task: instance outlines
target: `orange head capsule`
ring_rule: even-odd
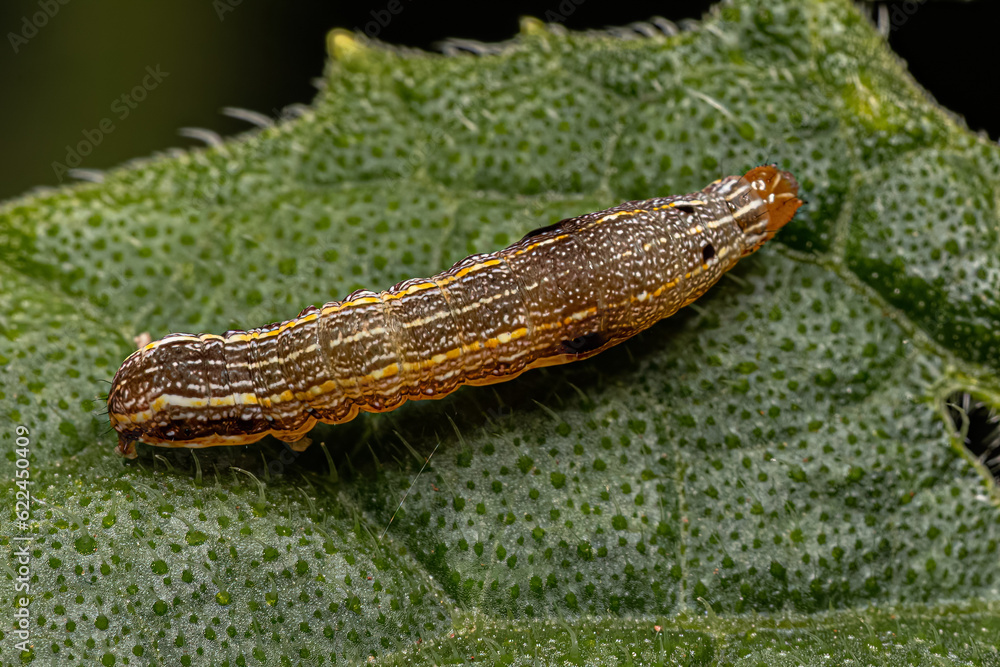
[[[744,211],[736,210],[734,216],[748,237],[743,255],[752,254],[762,245],[773,237],[777,231],[790,221],[803,202],[797,197],[799,186],[795,178],[788,172],[779,170],[775,164],[759,166],[746,173],[741,180],[759,199],[755,200],[751,194]]]

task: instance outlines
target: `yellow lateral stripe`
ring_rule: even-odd
[[[382,296],[382,300],[390,300],[399,299],[436,286],[436,284],[428,281],[412,285],[402,292],[397,293],[385,292]]]
[[[304,401],[333,391],[337,386],[336,381],[328,381],[302,392],[285,391],[262,399],[253,394],[242,394],[206,399],[163,394],[154,401],[148,410],[128,415],[114,414],[117,420],[128,423],[139,423],[152,419],[152,413],[160,411],[168,405],[194,408],[217,407],[238,404],[262,404],[266,407],[295,400]],[[358,305],[374,304],[390,299],[398,299],[449,283],[486,268],[500,264],[502,259],[493,259],[467,267],[437,282],[428,281],[417,283],[398,293],[385,293],[344,302],[287,322],[270,331],[254,330],[250,333],[233,335],[228,341],[247,341],[275,336],[299,324],[315,320],[320,316]],[[395,376],[402,372],[419,371],[456,359],[463,355],[483,348],[492,349],[527,335],[527,328],[523,327],[510,332],[504,332],[486,340],[460,346],[419,362],[388,365],[354,380],[355,385]],[[539,324],[538,330],[556,329],[597,314],[597,307],[591,307],[566,317],[561,321]],[[142,349],[149,350],[165,342],[227,340],[224,336],[201,334],[197,336],[181,336],[153,341]],[[594,222],[595,226],[622,216],[644,213],[644,208],[610,214]],[[521,253],[566,238],[570,234],[563,234],[528,245],[517,252]],[[654,211],[679,205],[704,205],[700,200],[677,201],[654,209]],[[658,297],[666,290],[675,286],[679,282],[675,280],[663,285],[652,293],[651,297]],[[689,278],[710,267],[706,263],[684,277]],[[687,233],[700,233],[704,230],[699,226]],[[720,258],[728,253],[720,252]]]
[[[319,314],[328,315],[353,306],[376,303],[386,300],[397,299],[436,287],[447,284],[465,276],[471,272],[499,264],[501,260],[490,260],[461,269],[454,276],[450,276],[436,283],[430,281],[412,285],[404,291],[397,294],[386,292],[381,293],[379,297],[365,297],[360,299],[342,302],[334,306],[329,306],[322,309]]]
[[[562,322],[566,325],[570,325],[573,321],[578,321],[597,314],[597,307],[591,307],[581,311],[579,311],[565,318]]]
[[[381,301],[399,299],[435,287],[446,285],[471,273],[500,264],[502,260],[488,260],[462,269],[451,276],[446,277],[437,282],[424,282],[409,286],[405,291],[397,293],[385,292],[380,293],[379,297],[364,297],[360,299],[342,302],[335,306],[325,307],[318,313],[312,313],[304,317],[288,321],[274,330],[259,333],[260,338],[278,335],[283,331],[300,323],[311,321],[319,315],[327,315],[353,306],[377,303]],[[570,234],[564,234],[534,243],[518,250],[516,254],[524,254],[540,246],[567,238]],[[633,215],[648,212],[644,209],[635,209],[628,211],[621,211],[604,217],[594,222],[594,226],[598,225],[625,215]],[[662,208],[672,207],[679,203],[700,205],[705,202],[695,200],[688,202],[676,202]]]
[[[300,318],[293,319],[282,324],[277,328],[273,330],[257,332],[256,338],[266,338],[279,335],[281,333],[286,330],[307,322],[312,321],[318,318],[319,314],[314,312]]]
[[[280,335],[283,331],[314,320],[320,316],[334,313],[349,307],[378,303],[382,301],[398,299],[435,287],[446,285],[471,273],[500,264],[502,260],[489,260],[465,268],[437,282],[424,282],[412,285],[402,292],[397,293],[383,292],[377,297],[365,297],[340,303],[283,323],[275,329],[267,331],[255,331],[252,337],[259,339]],[[164,343],[212,339],[247,342],[246,334],[238,334],[228,338],[212,334],[201,334],[197,336],[167,338],[154,341],[144,347],[142,351],[149,351]],[[592,227],[625,215],[633,215],[648,212],[644,209],[635,209],[627,211],[621,211],[605,216],[594,222]],[[518,250],[516,254],[524,254],[540,246],[564,239],[570,234],[564,234],[537,242]],[[702,200],[690,200],[671,203],[651,210],[659,210],[676,206],[680,204],[691,205],[704,205]]]
[[[303,392],[286,391],[259,400],[255,394],[239,394],[222,397],[213,397],[206,403],[205,399],[163,394],[155,400],[148,410],[128,415],[114,414],[115,419],[125,423],[139,423],[152,419],[152,413],[160,411],[168,405],[197,408],[244,404],[262,404],[266,407],[295,400],[305,401],[330,392],[336,388],[336,382],[328,381]],[[484,348],[492,349],[527,335],[527,327],[522,327],[511,332],[504,332],[482,342],[478,341],[449,350],[424,361],[402,364],[403,372],[423,370],[458,358],[462,355]],[[597,307],[591,307],[566,317],[560,322],[543,323],[535,327],[538,331],[561,327],[597,314]],[[355,385],[365,382],[371,382],[400,374],[400,365],[395,363],[355,379]],[[299,321],[308,321],[317,317],[318,313],[312,313],[300,320],[294,320],[274,332],[252,332],[251,338],[261,338],[275,334]],[[675,280],[664,284],[652,293],[652,297],[658,297],[666,290],[676,286],[679,281]],[[486,266],[498,264],[500,260],[475,265],[463,270],[463,275]],[[413,285],[414,293],[437,285],[430,282]],[[377,299],[367,297],[353,302],[344,302],[341,307],[357,303],[375,303]],[[684,277],[689,278],[710,267],[706,263]],[[720,258],[728,254],[728,247],[719,254]],[[208,333],[205,338],[223,338]],[[247,340],[246,334],[232,338]],[[199,337],[191,336],[190,340],[199,340]],[[623,306],[626,302],[620,302],[616,307]],[[630,297],[629,302],[637,298]],[[412,293],[409,288],[405,293]]]
[[[294,400],[305,401],[330,392],[338,385],[333,381],[327,381],[321,385],[312,387],[305,392],[293,392],[289,390],[258,400],[254,394],[239,394],[232,396],[212,398],[208,403],[203,399],[161,394],[151,405],[151,410],[129,415],[115,415],[117,420],[128,423],[139,423],[152,418],[152,412],[160,411],[167,405],[200,408],[235,404],[238,396],[241,403],[252,404],[261,403],[266,407]],[[458,358],[462,355],[484,348],[491,349],[526,336],[528,331],[525,326],[510,332],[503,332],[492,338],[457,347],[420,362],[402,364],[403,372],[423,370]],[[597,314],[596,306],[569,315],[561,321],[540,324],[534,328],[538,330],[556,329]],[[400,364],[394,363],[355,380],[355,385],[365,382],[371,382],[400,374]],[[658,297],[666,290],[675,286],[678,281],[670,281],[652,293],[652,297]],[[629,301],[636,300],[632,296]]]
[[[166,394],[161,395],[154,400],[148,410],[130,414],[121,414],[115,413],[114,417],[118,420],[127,423],[139,423],[152,419],[152,413],[161,411],[168,406],[195,408],[215,407],[237,405],[255,405],[260,402],[255,394],[249,393],[241,393],[218,397],[213,397],[209,399]]]
[[[504,332],[484,342],[477,341],[469,345],[463,345],[439,354],[427,360],[411,363],[402,363],[403,372],[421,370],[435,366],[460,357],[466,353],[476,351],[483,347],[491,348],[526,336],[528,332],[526,327],[522,327],[511,332]],[[397,362],[381,369],[377,369],[368,374],[357,379],[356,383],[369,382],[397,375],[400,371],[400,366]],[[300,393],[295,396],[299,400],[327,393],[327,391],[317,391],[314,387],[304,393]],[[271,397],[273,403],[282,402],[273,400],[276,397]],[[323,385],[328,385],[332,383],[328,382]]]
[[[698,200],[681,200],[673,202],[660,206],[650,209],[653,211],[665,210],[666,209],[673,208],[679,205],[684,205],[701,206],[705,205],[705,201]]]

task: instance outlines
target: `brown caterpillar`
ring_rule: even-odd
[[[361,411],[380,412],[394,409],[407,400],[441,398],[464,384],[479,385],[508,380],[529,369],[588,358],[640,332],[698,298],[741,258],[754,252],[792,218],[800,204],[797,182],[791,175],[767,164],[740,176],[728,176],[695,193],[631,202],[538,229],[501,251],[468,257],[432,278],[407,280],[384,292],[356,291],[347,300],[304,309],[295,319],[247,331],[229,331],[222,335],[171,334],[129,355],[115,375],[108,400],[111,424],[118,432],[118,454],[134,459],[136,440],[172,448],[249,444],[271,434],[300,451],[310,444],[304,436],[318,421],[334,424],[349,421]]]

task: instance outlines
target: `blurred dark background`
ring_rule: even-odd
[[[37,185],[57,185],[53,162],[67,163],[67,148],[94,134],[103,118],[115,124],[78,166],[101,170],[160,149],[199,143],[176,133],[183,127],[204,127],[225,136],[250,128],[245,122],[221,115],[221,107],[243,107],[275,117],[285,105],[310,102],[316,91],[310,81],[323,73],[326,32],[334,26],[361,30],[388,6],[390,0],[366,0],[353,2],[220,0],[175,0],[168,2],[53,0],[7,0],[0,5],[0,156],[0,200],[15,196]],[[995,140],[1000,132],[1000,116],[987,105],[998,80],[994,70],[998,2],[941,2],[909,0],[910,13],[888,15],[890,45],[908,62],[915,78],[946,107],[964,116],[973,131],[984,130]],[[448,36],[495,42],[515,35],[521,14],[551,21],[557,14],[570,29],[600,28],[661,16],[677,21],[700,17],[712,3],[705,0],[654,3],[602,2],[595,0],[566,0],[466,4],[460,10],[423,0],[398,0],[403,10],[377,29],[379,40],[427,49]],[[119,99],[145,80],[149,89],[122,120],[126,102]],[[159,82],[148,76],[147,67],[162,72]]]

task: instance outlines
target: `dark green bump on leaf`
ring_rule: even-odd
[[[718,665],[738,655],[747,665],[852,661],[987,662],[1000,627],[1000,516],[996,489],[946,428],[941,398],[953,387],[972,388],[998,406],[1000,236],[996,211],[1000,150],[933,106],[848,0],[737,0],[712,12],[702,30],[635,39],[551,30],[529,19],[517,39],[492,56],[409,55],[334,32],[325,86],[308,114],[216,148],[148,160],[107,174],[104,182],[33,194],[0,207],[0,415],[30,430],[36,552],[33,651],[37,663],[116,664],[156,655],[164,664],[341,664],[463,661],[491,646],[496,662],[651,663],[672,659]],[[319,430],[341,477],[334,483],[318,445],[289,461],[275,442],[200,451],[201,485],[188,454],[142,447],[138,462],[119,461],[95,396],[142,332],[221,331],[286,319],[306,306],[438,271],[470,253],[491,251],[541,225],[632,199],[686,192],[769,159],[795,173],[810,204],[770,242],[689,310],[586,362],[529,373],[514,381]],[[8,641],[0,649],[3,663],[19,660]],[[621,645],[647,652],[623,659]],[[13,507],[13,486],[0,491]]]
[[[814,380],[818,386],[826,388],[833,387],[837,381],[837,375],[830,369],[826,369],[815,375]]]
[[[191,546],[195,546],[204,543],[207,539],[207,535],[200,531],[196,531],[192,530],[187,533],[185,537],[187,544]]]
[[[74,542],[74,547],[78,553],[86,555],[92,554],[96,548],[96,542],[89,534],[78,538]]]

